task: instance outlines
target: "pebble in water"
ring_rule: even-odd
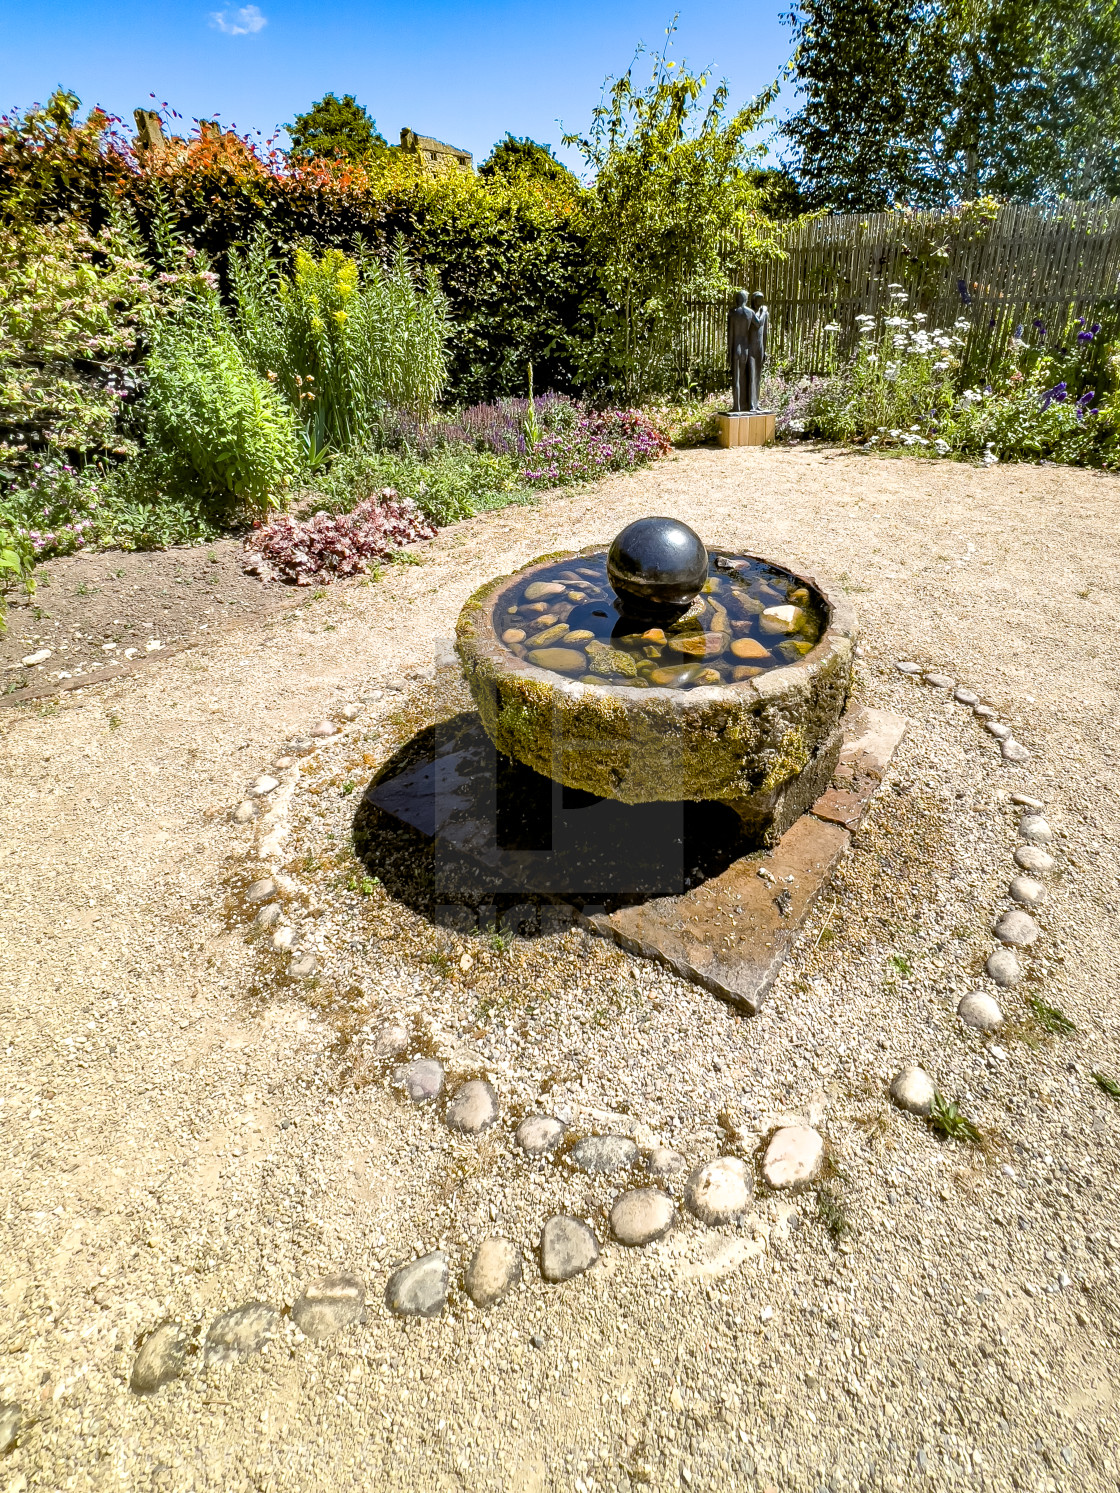
[[[1030,758],[1030,751],[1025,746],[1009,737],[1001,741],[1001,754],[1004,760],[1015,762],[1024,762]]]
[[[1020,868],[1031,873],[1040,874],[1051,871],[1055,865],[1055,861],[1053,857],[1037,846],[1030,844],[1017,847],[1014,853],[1014,860]]]
[[[685,1203],[689,1210],[704,1223],[715,1226],[730,1222],[739,1217],[749,1205],[753,1190],[750,1175],[745,1162],[735,1157],[721,1156],[695,1169],[686,1183]]]
[[[990,954],[985,966],[986,973],[1000,988],[1010,988],[1017,984],[1021,978],[1022,972],[1018,959],[1012,949],[1000,947]]]
[[[682,1153],[667,1147],[655,1147],[646,1158],[646,1167],[651,1175],[665,1177],[677,1175],[687,1168],[687,1159]]]
[[[434,1251],[400,1268],[390,1276],[385,1291],[385,1304],[395,1315],[431,1318],[439,1315],[446,1305],[449,1283],[448,1255],[441,1251]]]
[[[1019,909],[1011,909],[1004,913],[996,923],[993,930],[1002,943],[1019,948],[1029,947],[1037,940],[1040,931],[1032,916]]]
[[[312,1341],[322,1341],[334,1336],[345,1327],[364,1320],[366,1292],[363,1282],[349,1273],[316,1278],[308,1283],[300,1297],[291,1305],[291,1319],[303,1334]]]
[[[768,1184],[775,1189],[784,1189],[807,1182],[817,1173],[823,1156],[823,1139],[815,1129],[805,1126],[790,1126],[778,1130],[772,1138],[763,1157],[762,1166],[763,1175]]]
[[[467,1135],[481,1135],[497,1120],[499,1109],[498,1095],[490,1083],[480,1079],[472,1079],[460,1086],[448,1105],[445,1117],[448,1127]]]
[[[638,1156],[637,1147],[629,1138],[617,1135],[590,1136],[577,1144],[572,1153],[572,1160],[580,1170],[590,1173],[610,1173],[633,1165]]]
[[[991,719],[985,720],[985,727],[987,731],[1001,741],[1009,739],[1012,733],[1012,728],[1004,723]]]
[[[203,1361],[206,1368],[223,1366],[246,1354],[259,1351],[272,1336],[278,1321],[278,1315],[275,1309],[265,1302],[251,1301],[219,1315],[211,1324],[206,1336]]]
[[[928,1074],[918,1066],[910,1066],[901,1070],[892,1081],[890,1088],[890,1096],[898,1106],[911,1114],[927,1117],[931,1114],[934,1094],[934,1086]]]
[[[547,1220],[542,1231],[539,1250],[541,1273],[546,1280],[556,1283],[566,1281],[590,1269],[599,1258],[598,1242],[593,1231],[582,1221],[566,1215],[555,1215]]]
[[[437,1060],[420,1058],[397,1070],[393,1076],[393,1081],[397,1086],[401,1087],[413,1102],[424,1103],[437,1099],[442,1091],[444,1083],[444,1071],[442,1066]]]
[[[1026,814],[1021,817],[1018,827],[1018,831],[1021,837],[1035,844],[1048,844],[1053,838],[1053,833],[1045,818],[1037,814]]]
[[[22,1424],[22,1410],[19,1404],[13,1401],[1,1401],[0,1406],[0,1455],[5,1455],[15,1446]],[[15,1482],[10,1486],[15,1487]]]
[[[136,1394],[152,1393],[164,1384],[181,1377],[185,1368],[188,1340],[180,1324],[169,1320],[159,1325],[146,1338],[135,1360],[129,1388]]]
[[[979,702],[979,697],[972,691],[963,686],[959,686],[954,692],[954,698],[957,702],[970,707],[976,706]]]
[[[499,1303],[522,1279],[522,1269],[519,1249],[512,1241],[500,1237],[490,1237],[481,1241],[474,1253],[464,1275],[464,1290],[477,1307],[489,1307]]]
[[[629,1246],[641,1246],[664,1237],[674,1225],[676,1211],[672,1198],[657,1188],[641,1188],[622,1194],[612,1206],[610,1216],[611,1230],[620,1243]]]
[[[1012,881],[1009,889],[1011,897],[1022,906],[1033,909],[1040,906],[1045,896],[1045,890],[1041,883],[1027,876],[1016,876]]]
[[[932,687],[947,690],[953,690],[956,686],[956,681],[950,676],[939,673],[927,673],[924,676],[924,682]]]
[[[995,999],[980,989],[965,995],[958,1004],[957,1010],[960,1020],[966,1025],[981,1032],[988,1033],[995,1031],[1003,1024],[1004,1017],[1001,1009]]]
[[[546,1154],[555,1148],[565,1133],[566,1127],[559,1119],[550,1116],[534,1115],[526,1118],[519,1125],[515,1133],[515,1140],[518,1146],[531,1157]]]

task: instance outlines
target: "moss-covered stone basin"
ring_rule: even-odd
[[[583,637],[588,619],[575,582],[575,644],[560,634],[535,648],[530,630],[517,625],[527,605],[556,604],[556,574],[596,575],[606,551],[594,547],[541,557],[516,573],[488,582],[462,607],[457,630],[458,652],[485,729],[499,751],[565,786],[628,803],[712,799],[735,807],[748,834],[759,843],[772,843],[826,788],[835,768],[840,746],[839,721],[850,690],[857,625],[850,605],[823,582],[750,555],[710,549],[710,582],[691,622],[705,646],[702,657],[643,658],[645,639],[623,638],[623,646]],[[806,617],[801,634],[778,633],[765,660],[742,647],[732,653],[732,623],[720,618],[737,577],[762,567],[779,593],[797,595]],[[722,626],[728,628],[726,649],[715,653]],[[565,655],[582,649],[588,665]],[[796,641],[799,647],[777,651],[782,643]]]

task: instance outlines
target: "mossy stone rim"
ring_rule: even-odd
[[[853,650],[858,630],[853,608],[832,585],[765,556],[711,547],[710,555],[777,565],[820,597],[827,620],[818,642],[802,659],[746,681],[676,690],[667,686],[587,685],[516,657],[501,643],[494,626],[494,611],[510,588],[525,586],[542,567],[606,554],[604,545],[540,556],[511,574],[488,581],[463,605],[457,627],[457,649],[484,726],[498,750],[564,784],[628,802],[685,799],[737,800],[771,792],[798,775],[835,731],[850,689]],[[571,744],[595,743],[584,751]]]

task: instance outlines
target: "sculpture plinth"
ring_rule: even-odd
[[[718,414],[720,447],[729,448],[741,446],[762,446],[771,443],[775,437],[775,413],[758,411],[760,412],[731,412]]]

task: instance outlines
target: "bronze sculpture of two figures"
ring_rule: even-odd
[[[739,290],[736,295],[735,304],[728,316],[728,354],[731,372],[732,398],[732,414],[762,414],[759,404],[762,372],[765,357],[769,317],[763,293],[757,290],[748,300],[746,291]]]

